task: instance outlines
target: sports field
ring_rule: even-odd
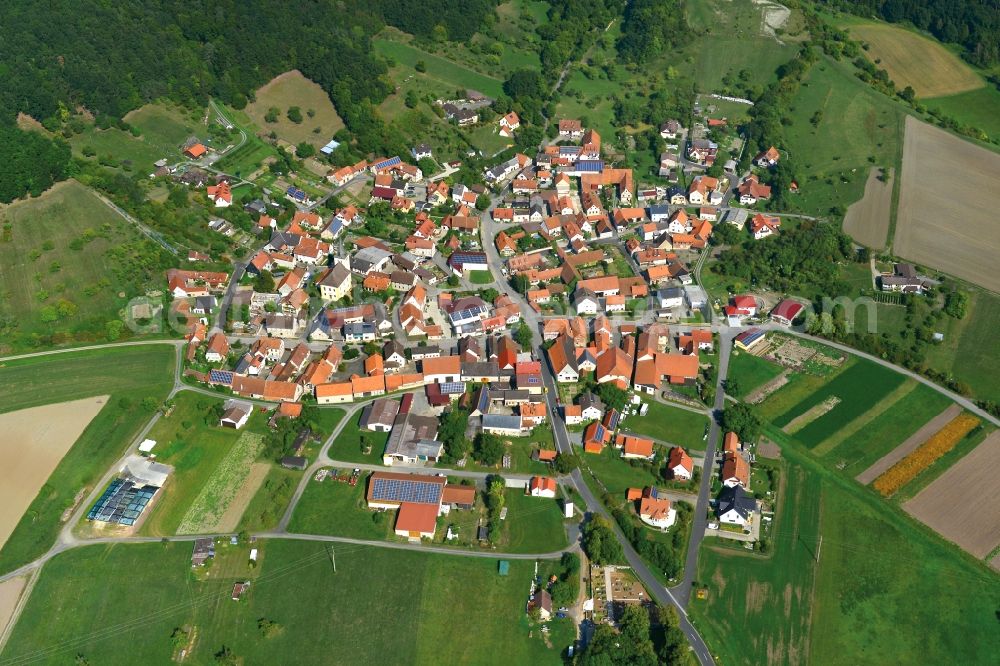
[[[162,283],[162,274],[157,269],[162,261],[162,250],[139,235],[135,229],[103,203],[85,186],[73,179],[56,185],[38,198],[17,202],[0,210],[0,223],[9,235],[9,241],[0,243],[0,347],[0,353],[77,341],[107,341],[107,321],[120,320],[119,311],[130,297],[138,295],[156,279]]]
[[[344,125],[325,90],[318,84],[308,79],[297,69],[279,75],[256,91],[254,101],[246,106],[245,111],[263,133],[275,132],[277,137],[294,145],[304,141],[318,148],[326,144]],[[296,123],[288,118],[287,109],[298,106],[302,115],[302,122]],[[278,109],[277,122],[269,123],[264,119],[271,108]]]
[[[994,186],[1000,176],[1000,155],[958,138],[945,131],[907,116],[900,196],[893,251],[899,256],[962,278],[996,292],[1000,292],[1000,275],[994,270],[996,257],[1000,255],[1000,227],[995,222],[995,212],[1000,206],[1000,189]]]
[[[0,389],[6,397],[0,409],[11,411],[110,393],[110,397],[48,477],[42,492],[35,497],[0,552],[0,572],[7,572],[40,556],[51,547],[65,520],[107,469],[124,451],[152,416],[155,409],[166,396],[172,383],[174,347],[154,345],[87,352],[73,352],[8,363],[0,369]]]
[[[890,227],[894,170],[890,168],[885,169],[884,182],[880,179],[883,169],[874,166],[869,172],[863,198],[849,206],[843,224],[844,231],[856,241],[873,249],[879,250],[884,249]]]
[[[2,547],[30,504],[58,464],[88,424],[105,405],[108,397],[105,395],[0,414],[0,430],[4,435],[0,440],[0,549]]]
[[[930,98],[956,94],[984,87],[984,81],[978,76],[957,56],[935,40],[899,26],[868,22],[850,26],[849,31],[853,37],[869,44],[867,56],[886,71],[899,90],[909,85],[919,98]]]
[[[258,541],[261,565],[252,570],[247,567],[248,546],[219,545],[216,560],[206,571],[191,575],[191,543],[96,546],[77,549],[56,557],[47,566],[2,657],[6,660],[63,665],[80,655],[91,664],[171,663],[173,629],[186,626],[196,637],[190,663],[211,664],[224,645],[243,663],[284,664],[292,653],[297,664],[364,663],[392,656],[394,662],[412,664],[471,663],[562,663],[559,654],[572,640],[560,625],[552,631],[553,647],[547,648],[537,627],[532,630],[523,611],[534,562],[511,561],[508,576],[498,576],[496,559],[436,555],[350,545],[334,545],[287,540]],[[251,580],[250,589],[238,603],[229,599],[234,581]],[[272,637],[265,637],[257,626],[262,617],[278,625]]]

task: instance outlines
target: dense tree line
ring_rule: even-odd
[[[877,17],[892,23],[910,23],[919,29],[927,31],[943,42],[956,43],[964,47],[968,59],[975,64],[986,67],[1000,62],[1000,11],[995,0],[825,0],[825,4],[831,5],[860,16]]]
[[[625,10],[621,30],[622,34],[617,44],[618,54],[627,62],[642,63],[654,58],[666,51],[680,47],[687,34],[687,25],[685,17],[685,4],[683,0],[629,0]]]
[[[5,126],[0,123],[0,202],[6,203],[26,195],[38,196],[54,183],[67,177],[69,168],[70,152],[68,145],[59,140],[52,140],[38,133],[22,131],[12,124]]]
[[[662,664],[668,666],[685,666],[694,662],[680,624],[676,608],[659,606],[651,607],[630,605],[624,609],[616,630],[613,626],[606,624],[599,625],[593,635],[592,639],[581,653],[577,663],[586,666],[633,666]]]
[[[440,41],[448,40],[465,42],[470,39],[493,14],[498,0],[424,0],[418,6],[407,0],[376,0],[371,6],[388,24],[415,35]]]
[[[544,70],[558,72],[568,60],[575,56],[580,56],[596,34],[601,33],[610,22],[620,12],[619,3],[612,0],[551,0],[547,23],[537,28],[542,41],[541,60]]]

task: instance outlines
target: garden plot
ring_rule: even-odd
[[[903,508],[916,518],[978,558],[985,558],[1000,542],[1000,493],[994,492],[997,484],[995,471],[1000,463],[1000,431],[996,431],[911,500],[903,504]]]
[[[242,435],[216,469],[183,518],[177,532],[179,534],[195,534],[221,531],[220,525],[245,484],[251,477],[252,465],[263,445],[263,436],[247,432]],[[246,496],[248,502],[252,492]]]

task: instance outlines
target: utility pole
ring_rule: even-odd
[[[329,552],[334,573],[336,573],[335,551],[333,547],[331,545],[329,548]]]
[[[821,534],[820,533],[819,539],[815,560],[818,564],[820,557],[820,553],[823,539],[823,535]]]

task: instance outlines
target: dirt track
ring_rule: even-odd
[[[915,497],[903,505],[904,509],[916,518],[978,558],[983,558],[1000,543],[1000,493],[995,492],[996,480],[995,472],[1000,462],[1000,431],[995,431],[973,450],[942,474]]]
[[[856,480],[866,486],[897,462],[916,449],[934,434],[940,430],[959,414],[963,411],[960,406],[953,404],[921,427],[919,430],[856,477]]]
[[[894,177],[895,173],[891,168],[887,170],[887,178],[885,184],[878,178],[882,168],[872,167],[869,172],[863,198],[848,207],[843,226],[845,232],[858,242],[869,247],[880,250],[885,248],[891,219],[892,195]]]
[[[0,479],[0,546],[1,548],[59,462],[76,441],[84,429],[104,406],[108,396],[98,396],[80,400],[25,409],[0,415]]]
[[[22,592],[24,589],[28,580],[28,576],[21,576],[0,582],[0,645],[2,645],[2,638],[6,630],[8,624],[12,619]]]
[[[1000,254],[1000,226],[996,220],[996,212],[1000,207],[1000,155],[953,136],[949,133],[908,116],[906,120],[900,196],[893,250],[896,255],[957,276],[996,292],[1000,292],[1000,274],[994,263]]]

